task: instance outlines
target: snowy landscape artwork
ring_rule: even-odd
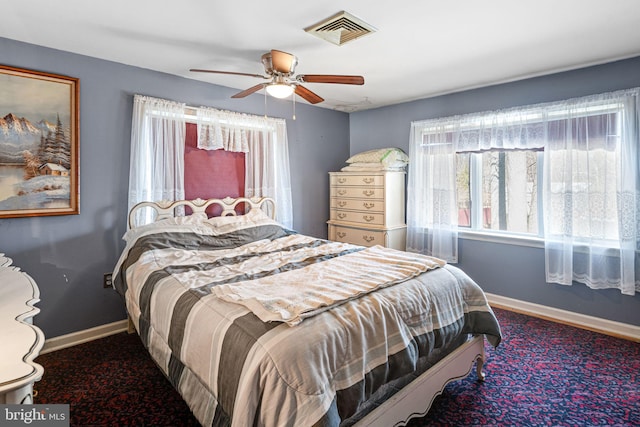
[[[0,65],[0,218],[11,217],[79,214],[78,194],[78,79],[36,71],[20,69]]]

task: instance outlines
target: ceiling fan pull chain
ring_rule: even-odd
[[[292,96],[293,104],[293,120],[296,120],[295,105],[296,107],[296,96],[295,91]]]
[[[264,115],[266,119],[267,117],[267,93],[265,89],[264,94]]]

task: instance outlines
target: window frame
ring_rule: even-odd
[[[469,173],[470,215],[470,226],[462,226],[458,223],[458,232],[466,236],[479,235],[479,236],[494,235],[498,236],[501,241],[506,238],[512,238],[520,240],[530,240],[536,242],[544,240],[543,193],[543,175],[544,155],[543,150],[527,150],[526,151],[536,151],[536,176],[537,222],[537,234],[531,233],[517,232],[502,230],[488,229],[483,227],[484,219],[483,205],[482,174],[482,153],[474,152],[459,152],[455,155],[469,154]],[[496,149],[490,151],[499,152],[503,152],[514,151],[509,149]],[[479,210],[477,206],[481,207]]]
[[[544,223],[544,157],[544,147],[538,151],[536,168],[537,180],[537,234],[516,232],[483,228],[483,208],[477,209],[476,206],[483,206],[482,193],[482,152],[455,151],[455,155],[469,153],[469,176],[470,226],[461,226],[459,223],[457,229],[459,237],[474,240],[538,247],[544,247],[544,238],[545,234]],[[570,115],[580,119],[592,116],[616,113],[619,121],[625,110],[618,102],[597,105],[582,109],[570,111],[566,109],[557,109],[548,115],[558,118],[566,118]],[[611,239],[601,239],[594,245],[600,247],[614,250],[618,249]],[[473,129],[478,124],[470,123],[464,123],[462,127]],[[505,149],[496,148],[487,151],[506,152],[513,150],[509,148]],[[533,107],[531,115],[527,118],[533,121],[537,119]],[[583,245],[593,245],[594,243],[585,241]],[[578,238],[577,247],[582,244]],[[456,198],[458,194],[456,189]]]

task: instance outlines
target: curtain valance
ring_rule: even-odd
[[[240,152],[249,152],[248,133],[262,133],[273,132],[278,124],[285,121],[284,120],[215,109],[208,107],[199,107],[196,112],[196,119],[198,130],[198,148],[208,150],[212,150],[223,149],[227,151]]]
[[[478,152],[501,149],[539,150],[552,143],[565,140],[567,133],[572,132],[576,149],[594,149],[596,144],[614,151],[616,143],[609,136],[608,132],[618,118],[617,115],[624,106],[626,96],[634,96],[638,89],[630,89],[621,91],[528,106],[445,117],[412,122],[412,129],[418,130],[414,139],[424,150],[437,145],[449,145],[452,152]],[[580,132],[581,129],[589,129],[589,135]]]

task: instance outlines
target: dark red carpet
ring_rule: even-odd
[[[426,416],[409,422],[411,427],[428,426],[640,426],[640,344],[566,326],[503,310],[495,309],[505,337],[499,349],[487,348],[488,362],[485,368],[487,378],[484,383],[478,383],[474,372],[467,378],[448,385]],[[42,355],[35,360],[45,367],[44,378],[34,386],[38,393],[35,403],[70,403],[71,424],[77,426],[194,426],[198,424],[186,405],[148,356],[137,336],[123,333],[70,348]]]

